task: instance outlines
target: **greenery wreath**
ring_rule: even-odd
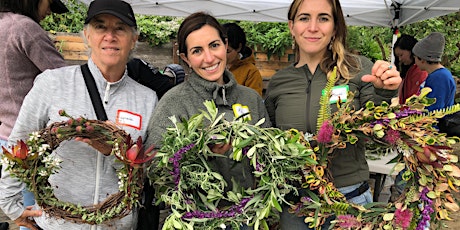
[[[169,216],[162,229],[209,229],[224,228],[228,226],[238,227],[241,223],[245,223],[257,226],[267,226],[265,219],[273,209],[281,210],[280,202],[285,202],[282,195],[289,191],[296,191],[296,187],[286,182],[286,178],[293,181],[300,181],[302,177],[299,171],[306,163],[315,164],[314,154],[312,148],[304,148],[308,143],[304,141],[302,134],[294,130],[288,131],[259,127],[263,120],[254,126],[244,122],[229,122],[225,121],[212,102],[208,101],[204,103],[208,111],[197,115],[181,123],[172,118],[176,126],[167,132],[164,143],[154,159],[155,163],[150,166],[149,178],[156,188],[157,196],[160,201],[164,201],[172,207],[173,214]],[[213,144],[225,142],[230,135],[232,137],[233,153],[232,157],[235,162],[239,162],[249,159],[246,163],[254,169],[254,176],[258,179],[257,188],[243,188],[233,183],[231,190],[226,189],[229,183],[208,163],[214,158],[226,156],[213,153],[208,146]],[[210,123],[208,127],[203,127],[203,122]]]
[[[259,124],[251,125],[241,120],[225,121],[212,102],[204,102],[208,110],[180,122],[172,116],[174,127],[168,129],[153,164],[148,169],[148,177],[156,187],[156,197],[171,207],[171,213],[164,222],[163,229],[226,229],[229,225],[238,229],[243,224],[252,226],[256,229],[269,229],[267,220],[281,211],[281,204],[290,204],[290,212],[303,216],[311,228],[319,228],[326,218],[334,215],[338,216],[332,223],[334,229],[425,229],[432,223],[442,224],[442,220],[449,220],[449,214],[460,209],[450,191],[458,191],[460,170],[455,164],[458,160],[451,147],[459,138],[446,136],[434,127],[438,118],[460,111],[460,105],[455,105],[447,109],[429,112],[423,109],[435,100],[425,97],[431,89],[424,89],[420,95],[411,97],[405,105],[383,103],[377,107],[373,102],[368,102],[365,108],[355,111],[351,108],[351,101],[337,104],[338,112],[331,114],[329,99],[336,75],[334,71],[329,78],[321,103],[321,109],[318,119],[318,133],[314,135],[301,133],[296,130],[283,131],[275,128],[260,128]],[[405,191],[395,203],[373,203],[363,206],[347,202],[344,196],[334,187],[328,172],[328,161],[333,155],[333,150],[361,141],[371,142],[376,146],[393,149],[399,155],[391,162],[397,162],[395,170],[407,169],[403,177],[407,184]],[[233,147],[231,158],[236,162],[247,160],[253,168],[253,175],[258,182],[255,188],[239,188],[233,183],[231,190],[225,189],[229,184],[209,163],[213,157],[223,157],[210,152],[210,144],[230,142]],[[307,194],[296,204],[289,203],[285,198],[288,193],[299,194],[298,187],[305,188]]]
[[[25,183],[30,191],[34,193],[37,204],[49,215],[78,223],[99,224],[126,216],[138,203],[143,187],[143,171],[142,164],[152,159],[154,154],[147,156],[153,148],[143,151],[141,136],[134,143],[129,134],[112,123],[107,121],[91,120],[80,117],[75,119],[69,116],[65,111],[61,110],[58,114],[70,118],[66,121],[56,122],[37,132],[31,133],[28,141],[18,140],[16,145],[11,147],[11,152],[3,147],[3,161],[7,164],[7,168],[14,177]],[[119,181],[119,191],[108,196],[103,202],[90,206],[82,206],[78,204],[61,201],[55,197],[52,185],[48,182],[48,178],[59,171],[61,160],[51,154],[64,140],[78,139],[86,142],[105,155],[113,155],[124,166],[117,170]]]

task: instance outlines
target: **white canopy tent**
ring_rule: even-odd
[[[254,21],[281,22],[286,22],[288,8],[292,0],[124,0],[131,3],[135,13],[150,15],[173,16],[186,16],[198,11],[206,11],[218,18],[224,19]],[[434,17],[456,12],[460,10],[460,0],[340,0],[348,25],[376,26],[391,27],[399,27],[419,21]],[[88,4],[93,0],[79,0]]]
[[[246,21],[287,22],[287,13],[292,0],[124,0],[131,4],[135,13],[147,15],[170,16],[180,16],[184,17],[198,11],[205,11],[210,13],[217,18],[235,20]],[[396,28],[426,19],[444,15],[451,13],[460,11],[460,0],[341,0],[340,2],[348,25],[365,26],[378,26]],[[393,33],[393,45],[396,40],[397,35]],[[79,0],[88,4],[93,0]],[[392,64],[395,58],[391,54]]]

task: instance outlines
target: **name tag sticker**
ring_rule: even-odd
[[[235,117],[239,117],[245,114],[247,114],[242,118],[246,121],[250,121],[251,119],[251,117],[249,113],[250,112],[248,106],[244,106],[240,104],[233,104],[232,107]]]
[[[335,86],[333,87],[331,92],[331,96],[329,100],[329,103],[332,104],[336,103],[340,100],[342,102],[346,102],[349,89],[349,86],[347,85],[338,85],[340,86]],[[324,89],[322,92],[323,96],[325,93]]]
[[[126,110],[119,110],[117,111],[116,124],[118,125],[131,127],[136,129],[139,130],[141,129],[142,120],[142,116],[139,114],[134,113]]]

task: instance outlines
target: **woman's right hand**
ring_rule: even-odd
[[[365,82],[371,82],[375,88],[381,88],[389,90],[394,90],[398,89],[402,81],[400,74],[391,64],[387,62],[382,60],[377,60],[373,66],[371,74],[364,75],[362,79]]]
[[[17,226],[21,226],[26,227],[32,230],[39,230],[40,228],[38,227],[33,219],[28,217],[38,217],[42,215],[42,211],[40,210],[32,210],[33,206],[28,206],[24,211],[20,217],[15,220],[14,221]]]
[[[211,151],[218,154],[222,154],[222,155],[226,153],[232,146],[231,143],[223,143],[221,144],[214,144],[211,146],[210,147]]]

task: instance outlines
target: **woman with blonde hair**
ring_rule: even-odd
[[[335,86],[332,90],[332,94],[339,93],[341,101],[350,100],[347,96],[348,91],[354,92],[353,104],[355,109],[362,108],[369,101],[373,101],[378,104],[384,100],[389,100],[397,95],[397,90],[402,79],[397,71],[390,63],[380,60],[373,63],[367,58],[349,53],[346,46],[346,40],[347,28],[339,0],[294,0],[289,8],[288,17],[289,28],[298,48],[299,61],[279,71],[271,78],[268,88],[265,103],[272,123],[276,128],[287,129],[293,128],[313,134],[317,132],[317,119],[320,106],[320,98],[332,71],[336,66],[338,77]],[[333,183],[345,196],[350,202],[361,204],[373,202],[368,183],[369,175],[369,168],[366,161],[364,143],[360,142],[354,145],[349,145],[344,149],[335,150],[332,154],[328,166],[333,178]],[[304,217],[298,217],[288,212],[288,206],[284,206],[280,218],[281,229],[308,229],[308,224],[304,223]],[[291,196],[289,200],[295,203],[299,201],[299,196]],[[335,107],[335,100],[330,100],[332,112]]]

